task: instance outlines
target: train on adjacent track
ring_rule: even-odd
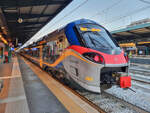
[[[91,20],[86,19],[82,19],[69,23],[65,27],[58,29],[51,33],[43,37],[35,43],[32,44],[25,48],[20,51],[21,55],[29,59],[33,62],[37,64],[43,69],[48,70],[52,72],[59,72],[61,78],[66,78],[74,83],[79,87],[93,92],[100,93],[103,86],[108,86],[107,88],[113,85],[117,85],[123,88],[127,88],[131,87],[131,78],[128,73],[128,59],[123,50],[119,46],[115,39],[113,39],[110,33],[102,26],[95,22]]]

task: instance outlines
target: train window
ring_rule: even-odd
[[[60,44],[62,41],[63,43],[63,38],[59,39]]]
[[[77,29],[77,27],[74,27],[74,31],[76,34],[79,41],[82,46],[86,47],[84,39],[82,38]]]
[[[39,57],[40,55],[40,53],[38,52],[40,52],[39,48],[34,47],[36,48],[32,48],[32,56],[35,57]]]
[[[43,59],[45,62],[52,63],[56,60],[57,55],[58,56],[57,52],[58,53],[57,51],[56,42],[54,41],[50,42],[49,42],[44,46],[43,47]]]
[[[28,55],[32,56],[32,50],[30,49],[29,48]]]
[[[48,44],[44,45],[43,50],[43,60],[46,62],[50,63],[54,63],[62,53],[66,47],[67,48],[69,45],[69,44],[65,36],[63,35],[60,36],[56,39],[58,40],[54,40],[46,43]]]
[[[66,48],[70,45],[69,44],[67,38],[64,36],[60,36],[59,38],[59,42],[58,46],[59,56],[65,49]]]
[[[54,59],[53,58],[53,52],[54,54],[53,46],[48,45],[50,46],[45,45],[43,48],[43,60],[46,62],[53,63]]]
[[[119,47],[115,40],[113,39],[112,38],[109,32],[102,27],[98,25],[92,24],[84,24],[76,26],[78,34],[80,39],[79,41],[81,42],[81,45],[94,49],[106,50],[107,48],[107,50],[110,49],[108,50],[113,49]]]
[[[68,47],[69,47],[70,44],[69,43],[66,37],[64,40],[64,49]]]

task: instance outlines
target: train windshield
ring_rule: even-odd
[[[79,39],[82,44],[87,47],[90,48],[98,50],[100,49],[101,50],[107,50],[105,49],[109,50],[107,49],[111,50],[116,48],[120,46],[117,43],[112,37],[109,32],[102,27],[98,25],[92,24],[84,24],[76,26],[78,32],[80,36],[79,36],[80,38]]]

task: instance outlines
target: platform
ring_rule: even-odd
[[[70,113],[68,112],[75,113],[98,113],[98,111],[93,107],[84,101],[72,92],[67,88],[54,79],[45,72],[44,72],[36,66],[31,63],[20,56],[19,58],[15,57],[12,63],[0,65],[0,79],[4,81],[4,86],[0,94],[0,113]]]
[[[28,105],[26,99],[26,97],[23,85],[22,77],[20,72],[19,65],[17,59],[18,58],[13,58],[13,62],[11,63],[5,64],[1,64],[0,67],[0,79],[4,81],[3,89],[2,90],[0,94],[0,113],[29,113]]]
[[[150,63],[150,58],[148,57],[133,57],[135,58],[130,58],[131,63],[134,63],[145,64],[149,65]]]

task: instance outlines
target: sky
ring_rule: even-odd
[[[86,19],[88,19],[93,20],[97,22],[101,25],[103,26],[110,31],[116,30],[119,29],[124,28],[132,22],[143,19],[148,18],[150,18],[150,0],[74,0],[63,10],[54,18],[31,38],[23,47],[34,42],[45,35],[54,31],[55,30],[60,28],[64,26],[68,23],[72,21],[85,18]]]

